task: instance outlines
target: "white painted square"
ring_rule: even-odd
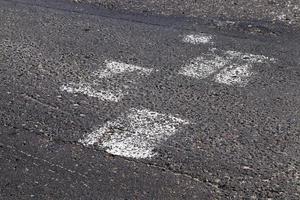
[[[249,66],[249,65],[245,64],[247,65],[233,65],[225,68],[215,75],[215,81],[219,83],[230,85],[232,85],[237,84],[241,86],[248,83],[249,78],[250,78],[253,73],[253,72],[250,71]]]
[[[191,63],[188,64],[179,71],[179,74],[195,78],[201,79],[206,78],[213,74],[220,69],[224,67],[225,67],[228,62],[226,59],[217,55],[206,55],[195,58],[189,62]]]
[[[97,71],[92,74],[89,81],[82,81],[78,83],[69,83],[62,86],[60,88],[61,91],[65,91],[71,93],[81,94],[86,95],[90,97],[97,98],[103,101],[119,102],[127,93],[128,89],[132,88],[136,82],[141,77],[150,75],[153,69],[147,68],[142,67],[124,63],[113,61],[105,61],[106,65]],[[129,76],[133,74],[135,76]]]
[[[96,144],[100,147],[104,149],[110,154],[134,158],[150,158],[156,155],[154,151],[161,143],[165,141],[171,136],[175,134],[185,125],[190,123],[187,121],[170,115],[158,113],[147,109],[137,109],[133,108],[128,112],[114,121],[108,122],[101,128],[97,129],[80,141],[82,143],[87,146]]]
[[[124,95],[122,91],[116,89],[112,91],[110,90],[108,90],[94,89],[92,85],[88,83],[69,83],[69,84],[61,86],[61,91],[65,91],[69,93],[79,94],[83,94],[88,96],[91,97],[97,98],[104,101],[118,102],[119,101],[123,98]]]

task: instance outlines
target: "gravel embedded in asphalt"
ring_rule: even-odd
[[[125,199],[299,199],[300,142],[299,138],[300,128],[300,33],[293,30],[281,31],[287,27],[276,24],[272,30],[261,26],[262,33],[249,28],[253,24],[237,24],[235,29],[219,29],[189,19],[155,16],[128,15],[63,1],[32,0],[0,1],[0,59],[0,175],[0,198],[7,199]]]
[[[70,0],[80,3],[90,3],[102,6],[106,8],[118,10],[126,10],[130,12],[135,12],[147,14],[173,15],[178,16],[184,16],[206,18],[220,18],[224,20],[255,20],[253,21],[263,20],[283,23],[287,24],[300,25],[300,0],[249,0],[207,0],[142,0],[144,1],[136,0]]]

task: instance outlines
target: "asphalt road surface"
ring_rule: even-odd
[[[211,22],[193,18],[180,17],[146,16],[138,14],[126,14],[85,4],[76,4],[69,1],[19,0],[0,0],[0,199],[291,199],[300,200],[300,30],[279,23],[227,21]]]
[[[265,21],[278,22],[292,25],[300,27],[300,0],[141,0],[69,0],[78,3],[90,3],[97,6],[101,6],[113,10],[125,11],[143,13],[147,15],[153,15],[157,14],[171,16],[180,16],[199,17],[205,19],[215,19],[217,18],[225,20],[232,20],[237,19],[242,20]]]

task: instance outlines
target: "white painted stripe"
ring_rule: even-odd
[[[216,74],[215,77],[216,82],[229,85],[233,85],[236,84],[242,86],[248,83],[249,79],[253,73],[253,72],[250,71],[250,69],[249,65],[245,64],[247,65],[234,65],[227,67],[220,71],[220,73]]]
[[[94,97],[99,99],[103,101],[109,101],[116,102],[120,101],[123,98],[124,94],[120,91],[116,90],[110,91],[112,90],[95,90],[90,83],[78,83],[80,84],[73,83],[69,83],[68,85],[64,85],[60,87],[61,91],[65,91],[69,93],[80,93],[86,95],[90,97]]]
[[[198,34],[192,34],[184,36],[183,41],[183,42],[187,43],[196,44],[194,45],[199,44],[203,44],[212,43],[211,41],[213,37],[210,35],[202,33]]]
[[[79,141],[86,146],[91,145],[98,144],[98,146],[104,149],[110,154],[134,158],[150,158],[156,155],[154,151],[159,145],[177,132],[184,125],[190,124],[189,122],[170,115],[162,114],[145,109],[138,109],[132,108],[129,112],[112,122],[108,122],[102,127],[94,131],[83,139]]]
[[[216,72],[218,70],[224,67],[225,67],[226,64],[228,64],[228,60],[216,55],[207,55],[199,57],[198,57],[194,59],[187,65],[180,70],[179,73],[180,74],[191,77],[201,79],[205,78]]]
[[[126,73],[130,73],[135,72],[141,75],[150,75],[150,73],[154,70],[150,68],[146,68],[134,65],[124,63],[120,62],[112,61],[107,61],[107,60],[105,61],[106,65],[104,68],[100,69],[93,74],[93,75],[98,77],[99,78],[109,78],[116,75]]]

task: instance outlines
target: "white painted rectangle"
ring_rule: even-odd
[[[204,33],[200,33],[198,34],[191,34],[185,35],[182,41],[186,43],[190,43],[195,45],[199,44],[203,44],[212,43],[212,41],[211,41],[213,37],[210,35]]]
[[[257,64],[269,62],[273,62],[276,60],[273,58],[269,58],[263,55],[257,55],[235,51],[219,51],[219,54],[215,53],[218,49],[211,49],[211,53],[205,54],[190,61],[190,63],[183,67],[179,70],[179,74],[190,77],[194,78],[201,79],[212,77],[216,82],[229,85],[235,85],[244,86],[247,84],[254,72],[251,72],[251,68],[252,68],[254,64]]]
[[[130,73],[134,72],[140,75],[150,75],[150,74],[153,70],[154,69],[142,67],[134,65],[124,63],[115,61],[110,61],[106,60],[105,62],[106,64],[104,68],[100,69],[93,74],[93,75],[98,77],[99,78],[109,78],[111,77],[119,74]]]
[[[244,53],[236,51],[225,51],[225,57],[227,57],[227,59],[233,61],[231,62],[237,61],[235,62],[240,61],[245,62],[249,64],[254,63],[259,63],[270,62],[274,62],[275,60],[274,58],[270,58],[266,56],[262,55],[257,55],[248,53]]]
[[[179,74],[195,78],[201,79],[206,78],[225,66],[228,62],[228,60],[216,55],[204,55],[206,56],[201,56],[194,59],[190,61],[191,62],[184,67],[180,69]]]
[[[110,154],[134,158],[149,158],[156,155],[154,149],[171,136],[181,129],[183,125],[189,124],[188,121],[170,115],[158,113],[147,109],[138,109],[132,108],[126,113],[114,121],[107,122],[104,126],[97,129],[85,137],[85,138],[79,141],[86,146],[95,144],[104,149]]]
[[[246,84],[253,73],[254,72],[251,72],[249,68],[250,68],[249,65],[245,64],[246,65],[232,65],[223,69],[217,74],[216,74],[214,78],[216,82],[224,84],[231,85],[237,84],[241,86]]]
[[[77,83],[79,84],[73,83],[69,83],[69,84],[61,86],[60,89],[61,91],[65,91],[69,93],[79,94],[83,94],[88,96],[91,97],[97,98],[103,101],[109,101],[116,102],[120,101],[123,97],[124,95],[122,91],[116,90],[108,90],[94,89],[91,84],[87,83]]]
[[[132,88],[136,82],[141,77],[150,75],[153,69],[133,65],[120,62],[112,61],[105,61],[106,65],[102,68],[93,73],[90,78],[90,81],[82,81],[79,83],[69,83],[62,86],[60,88],[61,91],[65,91],[71,93],[79,94],[80,93],[87,96],[97,98],[104,101],[119,102],[127,93],[128,89]],[[134,73],[134,79],[126,75]],[[121,81],[117,78],[122,75]],[[99,82],[100,79],[103,82]],[[110,89],[105,89],[108,87]]]

